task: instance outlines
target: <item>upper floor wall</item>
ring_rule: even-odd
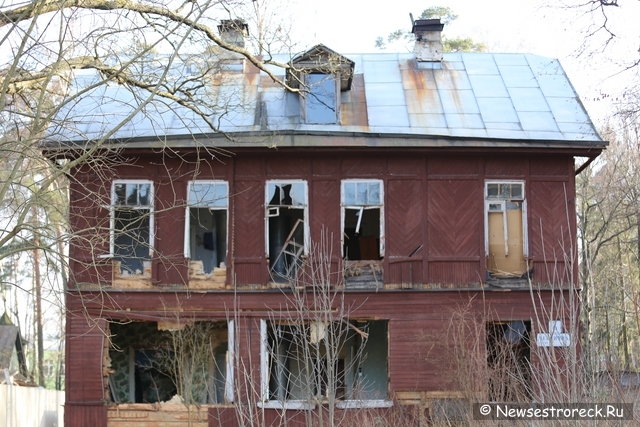
[[[295,274],[301,262],[319,251],[326,254],[336,281],[346,275],[346,285],[355,289],[410,288],[474,288],[489,281],[498,286],[518,286],[510,277],[531,278],[537,283],[556,285],[571,283],[575,246],[574,165],[572,155],[517,154],[499,155],[494,153],[458,155],[375,150],[366,155],[356,152],[282,151],[242,152],[223,159],[163,154],[129,155],[129,165],[116,166],[111,177],[103,181],[94,174],[78,172],[72,188],[72,224],[78,232],[71,247],[72,283],[122,287],[188,286],[221,289],[258,288]],[[207,189],[223,196],[197,198],[196,188]],[[287,255],[283,249],[291,242],[298,244],[287,247],[297,255]],[[324,242],[322,250],[315,245]]]

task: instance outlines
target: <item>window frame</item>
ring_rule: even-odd
[[[522,221],[523,257],[528,259],[529,253],[528,222],[527,217],[528,216],[526,192],[526,184],[525,180],[512,180],[489,179],[485,180],[483,197],[484,201],[484,230],[485,252],[485,257],[489,257],[489,229],[488,225],[490,212],[502,212],[506,219],[506,202],[510,200],[522,201]],[[514,198],[509,200],[500,198],[492,199],[488,198],[488,188],[489,184],[522,184],[522,199],[518,199]],[[490,211],[489,209],[491,204],[500,204],[502,206],[500,211]]]
[[[226,249],[224,257],[226,262],[228,256],[229,240],[229,182],[225,180],[189,180],[187,184],[187,193],[185,205],[185,215],[184,238],[184,257],[191,260],[190,245],[190,208],[206,208],[217,211],[224,210],[227,212],[226,230],[226,238],[227,240],[225,249]],[[223,207],[209,206],[205,204],[191,204],[189,198],[193,184],[203,184],[224,185],[226,188],[226,205]]]
[[[341,104],[340,99],[341,95],[341,81],[339,76],[335,73],[315,71],[305,72],[302,76],[304,83],[305,90],[302,93],[300,105],[301,107],[301,119],[305,124],[320,125],[340,124],[340,112]],[[334,121],[330,122],[312,121],[308,115],[307,106],[307,98],[310,96],[314,96],[312,88],[325,80],[325,79],[322,79],[318,82],[309,84],[307,78],[311,75],[323,75],[327,80],[330,79],[334,82]],[[318,85],[317,87],[322,87],[322,85]]]
[[[266,180],[264,189],[265,199],[264,197],[265,225],[265,257],[270,260],[269,241],[269,218],[274,215],[269,215],[269,207],[274,205],[269,205],[269,184],[279,185],[301,183],[304,185],[304,203],[303,207],[293,206],[290,207],[294,209],[303,209],[303,228],[304,238],[303,244],[304,248],[303,255],[308,256],[310,248],[310,237],[309,214],[309,197],[308,184],[307,180],[299,179],[292,179],[288,180],[278,179]]]
[[[150,180],[140,179],[118,179],[111,182],[111,201],[108,207],[110,214],[110,248],[108,257],[113,258],[117,256],[115,253],[115,221],[116,223],[115,212],[120,206],[116,205],[117,197],[115,189],[117,184],[149,184],[149,205],[139,206],[123,206],[128,209],[138,210],[149,209],[149,259],[153,258],[154,254],[155,228],[155,222],[154,205],[155,199],[154,182]]]
[[[268,356],[269,339],[268,328],[270,323],[274,322],[274,319],[266,319],[262,318],[259,325],[260,347],[260,399],[256,406],[261,408],[303,410],[311,410],[315,409],[316,405],[305,400],[291,399],[282,401],[269,399],[270,391],[270,378],[271,374],[269,364],[269,354]],[[350,398],[336,399],[336,408],[347,409],[372,408],[388,408],[394,406],[393,401],[388,397],[384,399],[356,399]],[[387,319],[387,352],[389,348],[389,338],[388,331],[389,319]],[[387,359],[387,383],[389,378],[389,362]],[[387,384],[387,394],[388,392],[388,382]]]
[[[385,226],[384,203],[385,199],[384,186],[384,181],[381,179],[366,179],[350,178],[341,180],[341,192],[340,196],[341,214],[341,257],[344,258],[344,234],[346,215],[346,209],[362,210],[367,209],[380,209],[379,250],[379,255],[381,259],[384,259],[385,247]],[[345,183],[380,183],[380,205],[347,205],[345,201]]]

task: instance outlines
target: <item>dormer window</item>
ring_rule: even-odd
[[[350,90],[353,77],[355,63],[347,58],[322,45],[318,45],[313,48],[295,57],[290,63],[290,67],[287,71],[287,84],[292,88],[300,88],[301,121],[310,124],[333,124],[340,123],[340,92]]]
[[[305,123],[316,124],[332,124],[338,122],[339,101],[339,91],[336,76],[332,74],[305,74],[305,85],[307,90],[302,99],[302,118]]]

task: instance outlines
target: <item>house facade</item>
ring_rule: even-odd
[[[75,233],[70,247],[71,277],[67,294],[66,387],[65,424],[69,426],[179,425],[189,419],[198,425],[279,425],[291,416],[302,423],[322,407],[345,419],[359,410],[391,411],[398,408],[432,417],[441,400],[468,398],[470,393],[495,401],[530,397],[539,392],[540,349],[575,350],[577,325],[575,175],[607,145],[598,135],[558,61],[533,55],[441,53],[439,20],[415,21],[416,50],[409,54],[341,55],[322,45],[285,61],[290,68],[273,72],[289,85],[287,90],[242,57],[219,55],[220,67],[207,94],[222,111],[211,113],[221,132],[209,133],[206,123],[187,109],[151,106],[109,137],[117,159],[107,168],[78,166],[71,183],[71,220]],[[75,122],[55,134],[68,141],[100,139],[105,124],[95,122],[94,105],[102,105],[103,121],[129,114],[134,97],[119,86],[83,97],[72,116]],[[505,361],[496,349],[506,343],[511,351],[509,372],[498,372]],[[234,21],[220,31],[238,39],[246,29]],[[462,371],[474,361],[489,377]],[[518,384],[508,383],[514,371],[520,376]],[[90,82],[90,72],[76,76]]]

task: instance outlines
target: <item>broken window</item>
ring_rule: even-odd
[[[273,281],[287,281],[294,277],[297,269],[301,264],[308,251],[308,219],[307,185],[306,181],[268,181],[266,185],[266,229],[267,233],[266,246],[266,252],[269,259],[269,268]]]
[[[227,252],[227,220],[228,198],[228,183],[224,181],[190,181],[188,185],[188,199],[186,217],[185,240],[185,257],[190,258],[192,270],[200,272],[205,275],[211,275],[218,268],[225,268]]]
[[[332,124],[337,123],[339,99],[340,90],[339,87],[339,79],[333,74],[326,74],[314,73],[305,75],[305,80],[306,90],[302,101],[304,116],[304,122],[312,124]]]
[[[114,181],[112,191],[111,222],[111,254],[114,260],[119,262],[120,269],[118,273],[126,275],[143,275],[153,252],[153,182],[145,180],[129,180],[125,181]]]
[[[527,256],[527,241],[526,204],[524,188],[524,181],[487,181],[485,187],[485,245],[487,260],[487,270],[493,278],[518,278],[523,277],[528,273]]]
[[[227,360],[232,360],[233,344],[233,326],[231,320],[227,326],[227,322],[192,322],[188,324],[177,322],[146,322],[110,323],[110,346],[107,370],[110,372],[109,381],[109,399],[115,403],[152,403],[168,401],[178,394],[185,403],[201,404],[222,403],[233,401],[233,379],[232,366]]]
[[[343,238],[343,255],[346,260],[381,260],[384,253],[384,226],[382,180],[343,180],[342,185],[342,200]]]
[[[489,322],[486,326],[486,340],[489,386],[489,400],[498,402],[521,401],[528,401],[531,397],[532,390],[531,359],[530,343],[531,325],[530,321],[517,320],[505,322]]]
[[[344,407],[353,407],[345,402],[358,401],[383,401],[387,399],[388,367],[387,321],[345,321],[339,322],[323,322],[315,321],[303,323],[292,322],[280,323],[269,321],[262,321],[263,349],[262,347],[263,395],[266,401],[274,402],[293,401],[314,402],[333,397],[344,402]]]

